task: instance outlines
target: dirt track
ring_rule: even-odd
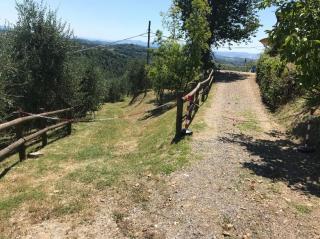
[[[301,163],[311,159],[297,152],[268,114],[261,101],[254,74],[240,74],[223,72],[220,76],[213,94],[214,98],[205,115],[207,130],[200,135],[194,135],[193,150],[198,154],[202,155],[204,159],[192,165],[183,171],[177,172],[168,178],[167,183],[170,189],[160,195],[156,193],[148,204],[147,209],[134,209],[126,220],[137,237],[146,238],[262,238],[320,238],[320,228],[319,224],[320,206],[319,193],[309,182],[313,176],[311,166]]]
[[[223,72],[219,77],[214,89],[210,107],[204,108],[206,128],[202,133],[193,136],[192,147],[195,154],[201,155],[203,159],[192,164],[183,170],[175,172],[165,180],[165,184],[160,183],[149,186],[149,199],[133,208],[127,205],[112,205],[117,199],[110,201],[101,201],[105,208],[101,209],[95,221],[90,224],[71,229],[63,229],[63,225],[58,223],[49,225],[43,224],[29,231],[29,238],[45,235],[49,238],[175,238],[187,239],[192,238],[286,238],[320,238],[320,195],[318,186],[313,183],[319,181],[318,174],[311,158],[296,151],[293,144],[287,140],[281,129],[268,113],[261,102],[258,88],[254,80],[255,75]],[[50,235],[38,233],[48,231],[56,233]],[[115,214],[116,206],[119,213]]]

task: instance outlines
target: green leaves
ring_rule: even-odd
[[[209,23],[207,19],[210,12],[210,8],[207,0],[192,0],[191,5],[191,11],[189,17],[186,19],[184,28],[186,33],[187,38],[187,42],[184,50],[188,56],[188,62],[189,68],[193,69],[193,72],[188,72],[194,76],[200,73],[200,69],[202,69],[204,63],[202,60],[203,54],[210,51],[210,46],[209,42],[211,37],[211,32],[209,27]]]
[[[218,47],[226,44],[246,42],[250,40],[250,38],[256,31],[259,26],[259,20],[257,14],[258,9],[257,4],[260,0],[207,0],[198,2],[193,0],[174,0],[174,6],[177,6],[181,11],[180,15],[182,24],[181,29],[187,32],[194,30],[191,28],[203,27],[203,29],[198,29],[204,33],[198,36],[203,38],[203,40],[208,39],[206,42],[208,47],[204,47],[205,50],[201,51],[202,59],[202,63],[204,63],[204,69],[213,68],[211,47]],[[198,17],[201,11],[206,20],[200,18],[198,23],[194,23],[195,16]],[[200,10],[194,11],[197,7]],[[195,40],[195,35],[191,37]],[[201,45],[202,48],[205,45]]]
[[[165,90],[175,91],[183,89],[185,81],[187,81],[186,74],[186,58],[183,52],[183,47],[178,43],[174,40],[170,40],[162,41],[160,47],[154,52],[154,56],[153,61],[151,65],[147,67],[148,76],[151,80],[152,86],[157,95],[159,101],[161,102]]]
[[[257,3],[260,1],[254,0],[208,0],[209,11],[207,15],[207,19],[210,28],[211,34],[209,43],[215,47],[223,45],[226,43],[235,42],[240,42],[247,41],[256,31],[259,26],[259,21],[257,15]],[[181,8],[182,13],[183,29],[187,28],[186,27],[186,22],[190,15],[192,11],[192,0],[175,0],[174,3]]]
[[[295,82],[295,78],[296,70],[292,65],[286,65],[278,56],[274,57],[271,57],[265,54],[260,57],[258,62],[257,71],[257,81],[260,87],[263,99],[265,103],[269,105],[271,109],[275,109],[289,100],[293,98],[294,95],[298,93],[299,88]]]
[[[268,1],[277,6],[278,6],[277,15],[278,22],[274,28],[270,33],[270,37],[273,47],[272,52],[280,54],[281,58],[284,62],[290,62],[296,64],[299,77],[299,82],[307,92],[311,92],[313,97],[320,97],[320,39],[320,1],[316,0],[310,0],[308,1]]]
[[[27,111],[38,112],[41,107],[47,110],[66,107],[69,103],[66,96],[70,95],[73,88],[71,84],[68,84],[68,79],[64,76],[66,62],[68,57],[67,52],[71,50],[71,40],[72,34],[70,30],[65,27],[66,25],[57,19],[55,11],[49,10],[43,4],[39,4],[33,0],[25,0],[17,3],[18,21],[12,32],[12,40],[10,57],[17,74],[12,74],[8,79],[8,86],[7,90],[9,95],[14,95],[19,96],[13,100],[16,107],[20,107]]]
[[[182,23],[182,9],[177,5],[173,5],[166,16],[165,23],[172,35],[168,40],[163,40],[160,32],[157,33],[158,39],[159,49],[155,50],[153,63],[148,68],[148,75],[152,82],[153,87],[160,102],[165,90],[175,91],[184,90],[189,82],[197,79],[203,67],[203,54],[209,51],[210,53],[210,43],[211,33],[208,20],[208,16],[210,12],[210,8],[207,0],[192,0],[190,3],[190,15]],[[184,45],[180,45],[177,40],[183,35],[185,36],[186,44]]]

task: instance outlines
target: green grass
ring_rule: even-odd
[[[77,213],[78,213],[85,208],[84,201],[85,200],[78,200],[70,202],[60,205],[56,206],[53,211],[53,214],[56,216],[60,217],[66,215]]]
[[[144,192],[136,191],[130,184],[138,181],[145,175],[167,175],[184,166],[189,161],[191,152],[188,139],[182,141],[177,144],[171,144],[174,135],[175,119],[175,108],[168,112],[156,118],[145,120],[124,116],[153,107],[144,103],[134,106],[128,106],[128,101],[119,103],[107,104],[97,113],[97,119],[103,119],[115,117],[120,117],[120,119],[74,124],[72,135],[55,142],[41,150],[45,155],[37,159],[29,159],[13,168],[1,181],[0,198],[0,231],[11,226],[7,219],[13,216],[15,212],[22,209],[22,205],[28,202],[25,208],[29,214],[30,218],[57,217],[57,218],[72,214],[85,214],[92,209],[90,199],[102,191],[107,191],[111,188],[117,188],[118,192],[132,195],[134,201],[141,202],[145,200]],[[11,162],[16,156],[8,160]],[[151,101],[147,98],[145,102]]]
[[[22,203],[30,201],[39,201],[45,198],[45,196],[44,192],[39,189],[35,189],[25,188],[20,192],[16,193],[10,196],[3,198],[1,198],[0,203],[0,215],[3,220],[3,218],[5,219],[10,217],[11,212],[22,204]]]
[[[195,131],[200,131],[205,129],[208,125],[203,121],[199,121],[195,123],[194,123],[192,127]]]
[[[308,206],[296,203],[291,203],[291,204],[297,211],[298,212],[302,214],[310,214],[312,211],[313,210],[309,207]]]
[[[99,145],[90,145],[85,147],[78,152],[76,158],[78,160],[90,160],[88,159],[103,157],[107,152]]]
[[[245,119],[243,121],[238,123],[237,126],[238,129],[242,132],[261,132],[262,129],[261,128],[259,125],[259,123],[256,118],[256,116],[251,112],[247,111],[242,113],[241,112],[241,116]]]

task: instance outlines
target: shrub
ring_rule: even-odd
[[[286,103],[293,98],[294,95],[298,94],[299,88],[295,81],[296,77],[296,72],[294,64],[287,64],[282,61],[278,56],[274,57],[265,54],[260,57],[257,66],[257,82],[260,87],[263,101],[273,110]]]

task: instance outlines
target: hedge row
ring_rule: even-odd
[[[264,53],[260,58],[257,65],[257,82],[260,87],[263,101],[273,110],[277,109],[281,105],[285,104],[295,96],[299,91],[299,87],[295,81],[296,77],[296,73],[295,66],[291,64],[287,64],[281,61],[281,60],[278,56],[272,57]]]

